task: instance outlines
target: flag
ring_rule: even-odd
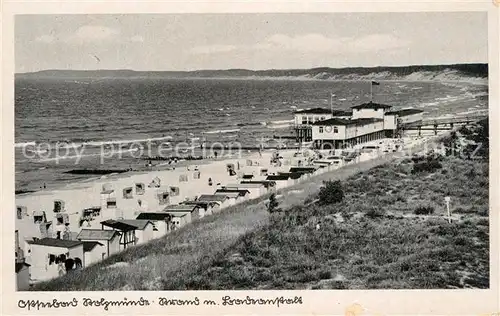
[[[375,85],[380,85],[380,83],[375,81],[371,81],[372,86]]]

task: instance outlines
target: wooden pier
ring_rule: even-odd
[[[488,115],[474,115],[476,116],[456,117],[452,118],[436,119],[426,119],[418,122],[414,122],[405,124],[400,124],[399,128],[399,132],[402,132],[410,130],[417,130],[419,135],[421,135],[421,131],[434,131],[436,136],[438,131],[449,130],[453,130],[457,126],[461,126],[469,124],[483,120],[488,118]]]

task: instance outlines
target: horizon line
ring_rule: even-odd
[[[178,72],[183,73],[207,71],[232,71],[236,70],[257,72],[266,71],[275,71],[298,70],[311,70],[325,68],[340,70],[345,69],[360,68],[364,69],[377,68],[400,68],[407,67],[430,66],[445,66],[468,65],[488,65],[488,62],[460,62],[458,63],[427,64],[392,65],[364,66],[349,66],[343,67],[321,66],[306,68],[276,68],[260,69],[238,68],[216,69],[205,69],[183,70],[137,70],[126,68],[119,68],[111,69],[107,68],[95,69],[64,69],[52,68],[26,72],[14,72],[14,75],[33,74],[46,71],[68,71],[81,72],[104,71],[119,71],[142,72]]]

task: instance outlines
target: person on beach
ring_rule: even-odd
[[[208,181],[208,185],[211,186],[212,186],[213,183],[211,178],[209,178]]]

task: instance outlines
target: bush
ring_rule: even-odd
[[[385,211],[381,209],[379,209],[373,208],[369,210],[365,213],[365,217],[366,216],[372,219],[384,217],[385,215]]]
[[[434,207],[430,206],[420,206],[416,208],[413,213],[417,215],[429,215],[434,213]]]
[[[322,183],[325,184],[321,187],[318,195],[319,203],[320,205],[324,205],[337,203],[341,202],[344,198],[344,194],[341,182],[337,180],[338,181],[326,181]]]

